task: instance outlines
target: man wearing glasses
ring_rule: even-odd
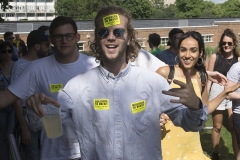
[[[60,89],[62,89],[69,80],[77,75],[85,72],[90,69],[99,65],[95,62],[95,58],[79,53],[76,44],[80,40],[80,36],[77,31],[77,26],[74,20],[68,17],[60,16],[53,20],[50,26],[49,42],[53,44],[55,49],[55,54],[34,61],[27,66],[18,77],[16,81],[13,82],[9,88],[1,92],[0,93],[0,109],[18,100],[19,98],[25,100],[31,95],[35,93],[43,93],[50,97],[56,99]],[[44,129],[41,131],[41,160],[65,160],[78,159],[80,156],[80,147],[71,117],[71,113],[66,110],[62,109],[63,136],[53,139],[48,139]]]
[[[39,158],[39,150],[38,145],[39,147],[38,141],[42,128],[43,128],[42,121],[33,111],[26,106],[26,102],[23,100],[19,100],[14,103],[14,108],[16,116],[18,120],[18,122],[21,128],[21,140],[22,142],[26,160],[38,160]],[[48,40],[48,36],[42,31],[34,30],[29,33],[29,34],[27,38],[27,44],[28,50],[27,54],[18,60],[14,65],[12,71],[11,82],[13,83],[15,80],[18,84],[18,77],[22,72],[32,61],[48,56],[48,52],[50,48],[50,44]],[[20,82],[19,85],[21,85]]]

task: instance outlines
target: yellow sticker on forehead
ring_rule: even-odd
[[[120,19],[118,14],[111,14],[113,15],[109,15],[104,17],[103,18],[104,27],[108,27],[113,26],[119,24],[120,24]]]

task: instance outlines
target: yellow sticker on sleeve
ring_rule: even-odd
[[[113,26],[119,24],[120,24],[120,19],[118,14],[113,14],[103,17],[104,28],[105,27]]]
[[[63,84],[50,84],[50,92],[53,92],[51,93],[56,92],[57,92],[61,89],[63,88]]]
[[[109,110],[109,100],[107,99],[94,99],[94,109],[97,110]]]
[[[132,113],[134,114],[144,111],[146,108],[146,101],[144,100],[141,101],[132,103],[131,104]]]

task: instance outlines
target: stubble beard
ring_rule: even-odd
[[[117,46],[121,49],[117,51],[119,52],[117,53],[113,53],[118,55],[114,58],[112,59],[111,59],[106,56],[107,54],[106,52],[108,51],[104,51],[104,50],[101,46],[100,48],[101,60],[105,62],[103,63],[112,64],[113,64],[121,61],[122,59],[122,58],[126,52],[127,48],[127,43],[126,43],[122,45],[122,47]]]

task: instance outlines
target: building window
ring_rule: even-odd
[[[19,13],[21,14],[17,14],[17,17],[25,17],[25,16],[24,12],[23,14]]]
[[[27,17],[35,17],[35,14],[33,13],[27,13]]]
[[[52,13],[47,13],[47,15],[46,13],[47,17],[53,17],[55,15]]]
[[[138,41],[138,42],[141,47],[141,48],[145,48],[146,46],[145,47],[145,42],[143,41]]]
[[[84,45],[85,41],[80,41],[77,43],[79,51],[84,51]]]
[[[207,35],[202,35],[204,42],[213,42],[212,37],[213,39],[213,34],[209,34]]]
[[[167,37],[161,37],[161,40],[160,45],[165,46],[167,45],[168,41],[169,38]]]
[[[39,13],[38,12],[37,17],[44,17],[46,15],[43,13]]]
[[[145,42],[146,38],[137,38],[137,40],[136,40],[141,47],[142,48],[146,48]]]
[[[7,12],[6,17],[14,17],[14,14],[10,13],[8,13]]]

